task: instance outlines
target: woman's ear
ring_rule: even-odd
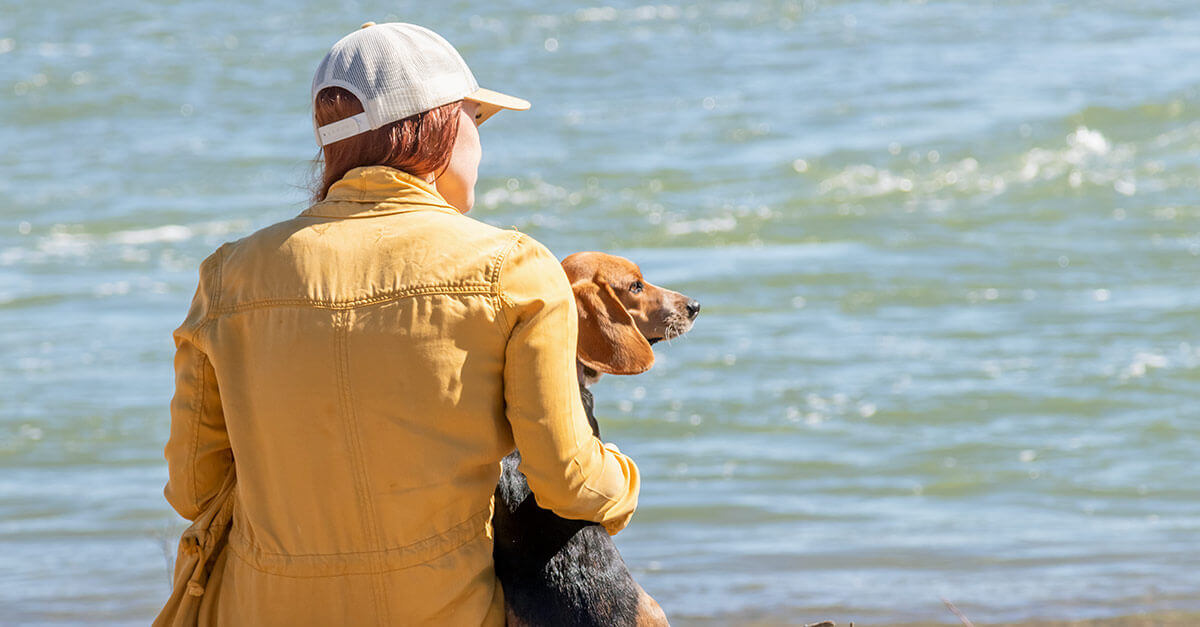
[[[649,343],[636,326],[632,318],[609,285],[589,279],[577,281],[572,286],[577,305],[579,318],[578,330],[577,357],[584,365],[606,374],[623,375],[639,374],[649,369],[654,363],[654,353]]]

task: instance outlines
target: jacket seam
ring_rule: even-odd
[[[453,525],[445,531],[434,533],[400,546],[368,551],[342,551],[327,553],[307,553],[297,554],[267,551],[254,546],[254,552],[265,556],[278,557],[337,557],[366,555],[391,552],[405,551],[420,544],[436,540],[447,534],[455,532],[461,527],[475,524],[477,519],[482,518],[485,514],[491,514],[491,507],[486,507],[471,514],[460,522]],[[468,537],[462,543],[469,542],[472,537]],[[455,543],[455,547],[462,544]]]
[[[349,447],[355,476],[354,486],[362,517],[364,531],[372,547],[379,547],[380,541],[375,510],[370,498],[369,477],[364,468],[363,449],[354,406],[353,394],[349,380],[349,349],[348,344],[349,324],[347,311],[343,310],[334,313],[336,364],[343,406],[339,412]],[[386,591],[382,586],[382,582],[373,581],[371,585],[377,616],[381,617],[381,624],[388,624],[385,614],[386,610]],[[375,568],[382,566],[373,555],[368,557],[368,562]]]
[[[502,324],[505,339],[511,334],[511,328],[504,306],[507,304],[511,305],[511,301],[505,295],[500,283],[504,264],[513,250],[526,238],[523,233],[517,232],[513,240],[498,253],[493,262],[495,266],[491,274],[491,284],[493,288],[493,297],[498,317]]]
[[[206,313],[206,319],[211,319],[212,314],[215,310],[219,309],[221,297],[222,280],[225,246],[223,245],[217,249],[216,253],[215,270],[215,285],[210,285],[210,290],[212,294],[212,302],[210,308]]]
[[[227,547],[238,559],[251,568],[259,572],[274,576],[295,579],[309,579],[339,577],[347,575],[361,575],[365,574],[376,575],[389,573],[408,569],[425,565],[429,562],[445,556],[473,541],[478,540],[480,534],[466,536],[460,541],[450,543],[442,549],[430,553],[418,561],[393,567],[383,566],[379,568],[365,571],[359,570],[349,570],[345,572],[328,574],[299,575],[282,572],[282,569],[264,566],[255,562],[251,556],[243,553],[240,546],[230,543]],[[357,553],[335,553],[333,554],[315,554],[321,557],[335,557],[345,555],[353,555]],[[263,553],[272,556],[284,556],[284,554]],[[477,513],[465,522],[471,522]]]
[[[276,577],[280,577],[292,579],[312,579],[341,577],[349,575],[380,575],[421,566],[425,564],[417,563],[391,568],[384,568],[380,570],[358,571],[330,574],[298,575],[288,574],[256,564],[248,557],[242,554],[238,549],[230,547],[231,552],[243,563],[256,571]],[[430,560],[442,557],[448,553],[466,544],[469,540],[459,545],[448,548],[445,552],[430,556]]]
[[[304,298],[288,298],[266,299],[236,304],[214,310],[213,315],[235,313],[255,309],[279,306],[308,306],[321,309],[339,311],[348,310],[368,305],[420,295],[493,295],[492,285],[486,283],[470,282],[472,283],[423,285],[394,290],[373,296],[338,302],[322,301]]]
[[[206,370],[203,363],[207,358],[197,347],[198,383],[197,405],[192,423],[192,443],[188,465],[189,473],[191,477],[191,501],[194,509],[200,510],[198,483],[198,476],[196,465],[200,429],[205,405],[206,383]]]
[[[213,254],[213,268],[209,273],[215,273],[215,277],[201,275],[200,282],[203,290],[210,300],[205,306],[205,312],[204,316],[195,328],[186,333],[189,340],[204,354],[204,350],[201,341],[201,334],[215,319],[218,312],[221,295],[221,284],[225,245],[221,245]]]
[[[456,210],[449,206],[432,202],[408,201],[399,201],[395,199],[348,199],[326,200],[314,205],[297,215],[300,218],[347,219],[354,219],[393,215],[418,211],[423,211],[427,207],[441,210],[448,215],[463,215]],[[333,214],[316,212],[321,204],[349,203],[366,204],[377,206],[382,204],[403,205],[395,208],[377,209],[367,209],[356,213],[344,214]],[[415,206],[420,208],[410,208]]]
[[[579,473],[582,478],[581,485],[587,490],[611,503],[615,503],[619,502],[620,498],[615,498],[596,488],[589,484],[587,476],[584,472],[581,464],[578,459],[578,453],[571,460],[578,470]],[[605,453],[612,453],[606,450]]]
[[[394,572],[423,565],[451,553],[469,543],[478,541],[482,533],[471,533],[477,526],[491,520],[492,507],[484,507],[449,529],[397,547],[375,551],[345,551],[341,553],[328,553],[292,555],[284,553],[271,553],[257,546],[239,529],[231,530],[228,549],[244,563],[259,572],[292,579],[313,579],[331,577],[341,577],[348,574],[378,574]],[[287,572],[296,565],[265,565],[259,557],[271,557],[275,559],[290,557],[317,557],[324,560],[333,557],[370,556],[375,553],[379,560],[377,568],[365,568],[342,565],[343,567],[324,565],[325,571],[342,571],[310,574],[296,574]],[[402,561],[396,566],[386,566],[389,554],[399,557],[410,553],[406,560]],[[451,541],[439,545],[432,543],[449,536]],[[431,544],[431,548],[422,551],[421,544]]]
[[[187,339],[193,343],[201,353],[206,354],[201,343],[201,339],[202,332],[206,331],[211,324],[217,318],[213,317],[206,317],[189,335]]]

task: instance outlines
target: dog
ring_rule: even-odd
[[[517,450],[503,460],[501,477],[495,493],[496,506],[493,519],[495,568],[505,595],[508,626],[567,626],[668,625],[661,607],[635,582],[606,530],[596,523],[561,518],[537,505],[524,477],[518,469],[521,454]],[[588,388],[604,374],[632,375],[647,371],[654,363],[653,343],[678,337],[690,329],[701,308],[696,300],[646,282],[637,265],[625,258],[597,252],[582,252],[569,256],[561,263],[573,289],[578,311],[577,374],[586,415],[595,436],[601,435],[593,411],[593,397]]]

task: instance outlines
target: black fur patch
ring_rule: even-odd
[[[501,477],[495,494],[496,506],[493,522],[495,532],[494,557],[497,575],[501,582],[509,610],[531,625],[567,625],[590,626],[634,625],[637,619],[638,589],[609,535],[599,524],[583,521],[564,519],[537,505],[524,476],[517,470],[521,455],[516,450],[503,460]],[[587,416],[594,433],[599,436],[598,425],[593,414],[593,396],[582,385],[580,389]]]

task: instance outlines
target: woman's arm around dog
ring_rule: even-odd
[[[522,459],[521,468],[539,505],[565,518],[597,521],[612,535],[626,526],[636,507],[640,483],[639,471],[633,461],[593,435],[580,400],[576,373],[577,311],[571,288],[558,260],[542,245],[527,236],[520,237],[505,257],[500,267],[499,282],[502,318],[510,331],[505,355],[504,378],[506,414]]]

